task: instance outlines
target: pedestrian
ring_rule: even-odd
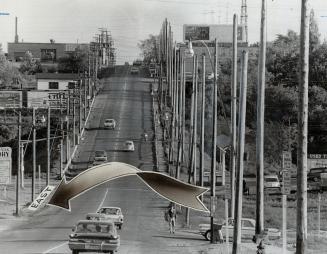
[[[176,217],[176,211],[175,206],[174,204],[170,204],[170,206],[168,210],[168,215],[169,229],[171,235],[171,233],[175,234]]]

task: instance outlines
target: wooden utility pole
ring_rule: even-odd
[[[238,18],[236,14],[234,14],[233,23],[233,48],[232,69],[232,73],[231,96],[231,134],[232,138],[231,142],[230,153],[231,154],[230,159],[231,171],[230,169],[231,203],[230,215],[233,219],[234,215],[235,191],[235,179],[236,157],[236,151],[237,119],[237,81],[237,34]]]
[[[306,253],[307,245],[307,145],[308,123],[308,85],[309,63],[309,21],[308,0],[302,0],[301,15],[301,24],[300,47],[300,59],[299,72],[300,76],[299,85],[299,100],[298,123],[298,139],[297,162],[298,171],[297,172],[297,226],[296,249],[296,254],[302,254]]]
[[[16,185],[16,208],[15,215],[18,216],[20,215],[19,205],[20,201],[20,187],[21,169],[21,126],[22,122],[21,111],[19,111],[18,116],[18,122],[17,120],[18,127],[17,138],[18,142],[17,157],[17,166]]]
[[[217,105],[218,107],[217,98],[217,90],[218,92],[217,86],[218,86],[217,82],[218,76],[217,72],[218,64],[218,46],[217,39],[215,39],[215,46],[214,67],[214,73],[213,94],[213,111],[212,109],[213,114],[212,131],[213,129],[212,136],[212,151],[211,162],[210,193],[210,198],[211,198],[210,202],[211,208],[210,221],[211,239],[211,243],[215,243],[214,234],[214,212],[216,193],[215,195],[216,183],[216,152],[217,146],[216,148],[217,138]]]
[[[199,181],[199,185],[202,186],[203,186],[204,163],[204,139],[205,119],[205,95],[206,77],[205,58],[205,54],[203,54],[202,57],[202,73],[201,100],[201,135],[200,133],[201,139],[201,143],[200,148],[201,146],[200,153],[200,164]]]
[[[195,74],[194,93],[194,106],[193,113],[194,111],[193,122],[193,144],[192,142],[193,149],[192,147],[193,153],[193,181],[194,185],[197,185],[197,110],[198,90],[198,57],[196,57],[195,68]]]
[[[243,172],[245,137],[245,131],[246,109],[247,82],[248,55],[248,52],[244,51],[242,53],[242,66],[241,87],[240,96],[239,111],[238,140],[237,155],[238,153],[237,162],[236,188],[235,205],[234,226],[233,239],[233,254],[237,254],[241,253],[241,228],[242,208],[243,186]]]
[[[50,134],[51,126],[51,111],[50,104],[47,109],[47,145],[46,143],[47,149],[47,166],[46,181],[46,185],[47,187],[50,183],[50,162],[51,158],[50,143],[50,138],[51,132]]]
[[[35,110],[36,110],[33,106],[32,113],[32,128],[33,132],[32,137],[32,157],[33,161],[32,176],[32,184],[31,189],[32,187],[31,194],[31,202],[35,201],[34,200],[35,194],[35,184],[36,166],[36,114]]]
[[[266,54],[266,0],[262,0],[261,21],[260,42],[259,65],[258,83],[257,92],[257,120],[256,143],[256,224],[255,231],[256,235],[263,233],[264,229],[264,120],[265,98],[265,76]]]

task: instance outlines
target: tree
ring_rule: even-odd
[[[8,88],[12,88],[12,86],[16,84],[23,83],[24,81],[24,79],[16,67],[14,67],[12,63],[8,61],[4,55],[2,54],[0,54],[0,88],[3,89]]]
[[[310,48],[310,52],[314,51],[320,44],[320,35],[318,25],[315,18],[314,10],[312,8],[310,13],[309,30],[309,36]]]
[[[158,51],[158,44],[159,36],[150,34],[148,39],[143,40],[138,43],[138,47],[140,48],[142,57],[145,64],[149,64],[154,61],[155,63],[159,62],[158,57],[159,52]]]
[[[40,63],[40,61],[35,59],[30,51],[26,51],[24,56],[23,61],[19,69],[19,71],[23,73],[24,74],[30,75],[34,75],[36,73],[42,72],[42,67]]]
[[[82,49],[76,48],[74,52],[70,53],[68,56],[59,58],[58,61],[58,71],[62,73],[77,73],[84,72],[88,70],[88,51]]]

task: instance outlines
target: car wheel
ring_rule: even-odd
[[[72,254],[79,254],[79,251],[78,250],[74,250],[73,249]]]
[[[211,230],[207,230],[205,234],[205,236],[206,240],[210,241],[211,239]]]

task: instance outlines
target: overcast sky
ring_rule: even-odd
[[[48,42],[51,37],[57,42],[89,42],[100,27],[104,27],[111,31],[117,50],[117,58],[119,64],[127,61],[131,61],[139,56],[137,41],[144,39],[150,34],[158,34],[163,21],[166,16],[171,23],[176,41],[182,41],[182,24],[218,24],[232,23],[232,17],[234,13],[240,14],[242,0],[106,0],[0,0],[0,12],[9,12],[10,16],[0,16],[0,42],[6,52],[8,43],[14,41],[14,25],[15,15],[19,18],[18,32],[20,41],[29,42]],[[299,32],[300,20],[300,0],[267,0],[267,30],[268,40],[274,39],[277,34],[285,34],[289,28]],[[261,0],[248,0],[248,11],[249,41],[253,42],[258,41],[260,28],[260,16]],[[314,10],[321,34],[323,39],[327,37],[327,0],[311,0],[311,5]]]

